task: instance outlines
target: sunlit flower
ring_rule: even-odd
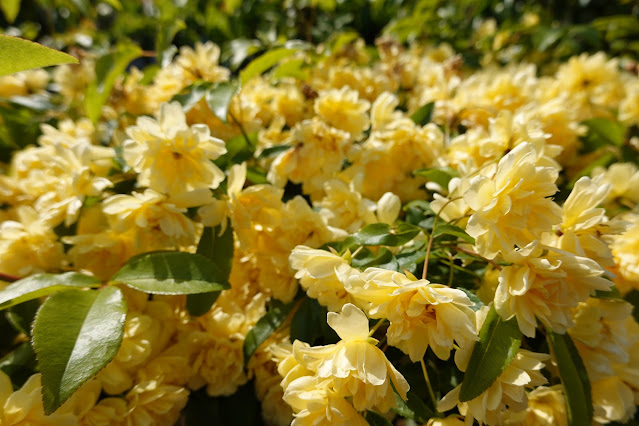
[[[370,125],[370,121],[367,114],[370,104],[368,101],[358,99],[358,93],[346,87],[336,90],[320,91],[319,96],[315,101],[315,111],[321,119],[331,126],[349,133],[351,140],[358,140],[362,134]]]

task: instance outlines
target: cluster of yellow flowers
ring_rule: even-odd
[[[14,392],[10,379],[0,370],[0,425],[172,425],[177,421],[192,391],[205,388],[209,396],[228,396],[252,379],[267,425],[365,424],[366,409],[392,418],[398,397],[406,399],[410,384],[384,354],[387,346],[398,348],[413,362],[422,362],[429,348],[438,360],[453,358],[458,369],[465,372],[490,304],[503,319],[515,318],[522,333],[530,339],[547,330],[571,335],[589,373],[596,422],[626,421],[634,415],[639,397],[639,326],[632,315],[632,305],[619,298],[598,299],[591,296],[617,288],[622,296],[639,286],[639,167],[631,162],[590,169],[587,177],[578,175],[596,157],[578,154],[587,119],[609,119],[630,127],[639,125],[639,79],[602,53],[571,58],[551,75],[539,76],[533,64],[488,67],[471,73],[462,71],[460,58],[447,46],[406,48],[386,39],[377,43],[375,59],[359,40],[330,53],[292,77],[275,73],[252,77],[230,101],[227,120],[220,119],[203,99],[187,107],[172,99],[194,82],[228,82],[232,72],[219,64],[220,49],[211,42],[181,48],[177,56],[145,85],[142,72],[134,68],[116,84],[97,124],[81,116],[86,85],[96,78],[93,61],[56,67],[52,75],[68,111],[54,126],[44,124],[37,145],[16,152],[0,177],[0,273],[22,278],[40,272],[83,271],[106,281],[134,255],[155,250],[195,251],[205,227],[233,227],[235,246],[229,286],[204,316],[189,315],[185,296],[150,296],[122,286],[129,307],[123,342],[114,360],[51,416],[44,416],[39,373]],[[357,268],[351,264],[356,254],[319,248],[377,222],[392,225],[403,217],[402,204],[426,199],[439,220],[463,228],[476,243],[456,242],[461,251],[486,262],[486,272],[473,290],[486,306],[480,309],[454,282],[442,284],[380,267]],[[431,425],[453,425],[476,420],[481,424],[566,424],[564,393],[558,382],[555,360],[548,354],[522,349],[488,390],[470,401],[459,401],[460,385],[441,397],[436,409],[450,417],[430,420]],[[290,318],[246,361],[242,350],[247,334],[267,311],[268,301],[293,302],[300,289],[328,309],[327,323],[339,335],[338,343],[315,347],[290,337]],[[0,98],[36,94],[46,89],[49,77],[43,70],[0,78]],[[228,141],[256,134],[256,155],[237,160]],[[412,172],[424,168],[450,168],[456,174],[445,187]],[[411,115],[432,101],[434,114],[427,125],[412,120]],[[570,180],[574,184],[562,203],[553,198]],[[301,50],[284,61],[317,61]],[[288,196],[287,183],[299,186],[303,195]],[[639,140],[631,138],[625,148],[639,152]],[[406,245],[429,240],[423,231]],[[369,318],[380,326],[369,331]],[[255,177],[255,169],[265,170],[265,176]]]

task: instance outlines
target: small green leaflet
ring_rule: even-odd
[[[432,238],[436,238],[443,235],[451,235],[456,237],[468,243],[472,244],[476,243],[475,242],[474,238],[470,236],[461,228],[457,226],[447,223],[437,223],[434,229],[432,234]]]
[[[112,277],[111,281],[121,282],[133,288],[147,293],[172,295],[179,294],[193,294],[219,291],[229,288],[227,281],[215,263],[204,256],[185,252],[153,252],[135,256]]]
[[[213,83],[201,81],[192,84],[186,88],[181,94],[176,95],[171,99],[179,102],[183,106],[185,111],[188,111],[196,105],[201,99],[205,99],[209,107],[215,116],[220,119],[223,123],[227,123],[227,119],[230,102],[240,88],[236,82],[221,82]]]
[[[411,118],[415,124],[422,126],[426,125],[431,121],[434,108],[434,102],[429,102],[421,107],[411,115]]]
[[[396,407],[394,410],[401,416],[407,418],[412,419],[424,424],[431,418],[436,417],[436,415],[414,391],[409,390],[407,394],[407,399],[405,402],[399,394],[395,393],[396,401]]]
[[[78,60],[74,57],[65,53],[46,47],[40,44],[16,37],[0,35],[0,67],[0,76],[8,75],[17,72],[26,70],[54,65],[73,63],[78,63]]]
[[[141,48],[131,42],[118,44],[113,51],[99,58],[96,62],[96,78],[88,87],[85,96],[85,107],[87,116],[92,122],[96,123],[100,117],[102,112],[102,108],[108,99],[118,77],[124,73],[130,62],[142,54]]]
[[[381,414],[375,411],[367,410],[364,416],[365,420],[372,426],[392,426],[393,424]]]
[[[448,189],[448,185],[451,179],[455,177],[459,177],[459,173],[454,169],[450,167],[441,167],[437,168],[433,168],[419,169],[413,171],[414,175],[423,177],[430,181],[435,183],[439,185],[446,190]]]
[[[558,365],[558,369],[564,389],[567,410],[568,424],[572,426],[585,425],[591,425],[593,418],[593,410],[590,381],[582,360],[570,336],[566,333],[562,335],[547,329],[547,337],[554,353]]]
[[[268,51],[250,62],[240,73],[240,80],[243,87],[250,79],[263,73],[280,62],[283,59],[295,53],[300,49],[296,48],[288,48],[280,47]]]
[[[0,3],[0,8],[5,16],[6,19],[9,24],[13,23],[19,12],[20,8],[21,0],[2,0]]]
[[[515,317],[505,322],[492,306],[479,334],[479,340],[475,344],[461,387],[459,398],[461,402],[472,400],[488,389],[514,358],[520,347],[522,336]]]
[[[587,132],[585,136],[581,138],[584,145],[584,149],[589,152],[607,145],[610,145],[619,147],[623,145],[625,141],[626,127],[619,122],[603,118],[595,118],[586,120],[581,123],[587,127]]]
[[[23,302],[45,296],[59,291],[73,289],[89,287],[100,287],[101,281],[94,277],[74,272],[68,272],[61,274],[37,274],[17,281],[4,288],[0,293],[0,310],[5,309]]]
[[[221,229],[220,225],[214,228],[210,227],[205,227],[197,248],[197,253],[206,257],[212,261],[218,268],[226,284],[230,275],[234,250],[233,228],[229,225],[223,234],[219,235]],[[193,294],[187,295],[187,301],[186,305],[187,309],[192,316],[198,316],[202,315],[208,311],[216,300],[220,293],[219,291],[200,294]]]
[[[354,243],[371,246],[383,245],[388,246],[396,246],[404,244],[411,240],[420,232],[419,228],[404,222],[401,222],[391,229],[391,226],[385,223],[375,223],[366,226],[350,237]]]
[[[58,408],[84,383],[95,375],[111,361],[118,351],[122,340],[126,315],[126,303],[122,292],[115,285],[101,290],[75,290],[54,294],[45,301],[35,319],[33,329],[33,344],[42,376],[42,390],[45,413],[50,414]]]
[[[285,304],[277,300],[272,300],[268,307],[268,311],[255,325],[246,335],[243,347],[244,361],[246,366],[250,358],[260,345],[270,337],[272,333],[276,331],[282,324],[296,303],[295,301]]]

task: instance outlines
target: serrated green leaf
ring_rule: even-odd
[[[261,318],[258,321],[252,329],[247,334],[243,346],[244,363],[247,364],[250,358],[260,345],[270,337],[272,333],[276,331],[282,324],[295,305],[296,301],[286,304],[276,300],[272,300],[268,307],[267,313]]]
[[[515,317],[505,322],[492,306],[479,334],[479,340],[475,344],[461,387],[459,398],[461,402],[472,400],[490,387],[497,378],[513,360],[519,349],[522,336]]]
[[[559,374],[563,385],[567,411],[568,424],[572,426],[583,425],[591,425],[593,418],[593,410],[590,381],[582,360],[570,336],[566,333],[562,335],[547,329],[547,336],[557,361]]]
[[[434,108],[434,102],[429,102],[421,107],[411,115],[411,118],[415,124],[422,126],[426,125],[431,121]]]
[[[37,274],[17,281],[4,288],[0,293],[0,309],[5,309],[23,302],[45,296],[59,291],[73,289],[89,287],[97,287],[101,285],[101,281],[94,277],[73,272],[68,272],[61,274]]]
[[[365,420],[372,426],[392,426],[392,423],[381,414],[377,412],[371,410],[367,410],[364,416]]]
[[[4,14],[6,19],[9,24],[13,23],[19,12],[20,8],[21,0],[2,0],[0,3],[0,8]]]
[[[432,233],[432,238],[436,238],[443,235],[451,235],[471,244],[474,244],[475,242],[474,238],[468,235],[465,230],[457,226],[448,223],[444,223],[438,222]]]
[[[455,169],[448,167],[439,167],[441,168],[436,168],[418,169],[413,172],[414,175],[423,177],[430,181],[435,183],[439,185],[443,188],[447,190],[450,180],[455,177],[459,177],[459,173]]]
[[[404,222],[400,222],[397,226],[393,228],[389,225],[385,223],[375,223],[366,226],[356,233],[351,236],[354,242],[361,245],[375,246],[379,245],[392,246],[396,246],[404,244],[414,238],[420,232],[419,228]]]
[[[266,52],[249,63],[240,73],[240,77],[241,85],[244,86],[250,79],[263,73],[275,65],[283,59],[297,52],[300,49],[282,48],[276,48]]]
[[[123,74],[130,62],[141,55],[142,51],[137,45],[130,43],[121,43],[115,47],[113,51],[99,58],[96,62],[96,78],[88,87],[85,96],[85,108],[87,116],[92,121],[96,123],[101,116],[102,108],[108,99],[118,77]]]
[[[63,404],[81,385],[95,375],[111,361],[118,351],[123,337],[126,314],[126,304],[123,294],[117,287],[111,286],[98,291],[94,290],[85,291],[77,290],[58,293],[51,296],[44,302],[36,317],[33,328],[33,344],[42,376],[42,390],[45,413],[50,414]]]
[[[238,85],[233,82],[219,82],[221,83],[216,83],[206,92],[205,97],[207,104],[215,116],[220,119],[223,123],[227,123],[227,119],[230,102],[238,91]]]
[[[205,227],[199,242],[196,253],[204,256],[211,260],[218,268],[226,283],[230,275],[232,264],[234,249],[233,230],[230,225],[226,228],[224,233],[220,235],[221,227]],[[220,291],[205,293],[187,295],[187,301],[186,305],[187,309],[192,316],[200,316],[207,312],[219,296]]]
[[[132,288],[148,293],[169,295],[182,294],[194,294],[220,291],[229,288],[227,281],[215,263],[202,255],[185,252],[153,252],[135,256],[112,277],[112,281],[121,282]]]
[[[46,47],[40,44],[16,37],[0,35],[0,62],[0,76],[8,75],[16,72],[55,65],[73,63],[78,63],[78,60],[74,57],[65,53]]]

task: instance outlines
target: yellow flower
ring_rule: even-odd
[[[118,233],[112,230],[107,231],[94,234],[81,234],[62,237],[62,243],[73,245],[67,254],[75,269],[82,270],[86,270],[90,272],[102,281],[107,281],[123,266],[130,257],[134,254],[132,236],[128,234]]]
[[[536,353],[520,349],[514,359],[489,388],[477,397],[467,402],[459,402],[459,396],[461,385],[457,386],[440,400],[437,407],[438,411],[445,412],[457,406],[460,413],[466,417],[466,421],[470,422],[475,419],[481,424],[486,423],[492,425],[506,423],[511,416],[515,416],[526,409],[528,400],[525,388],[533,388],[547,382],[546,378],[539,372],[544,366],[543,362],[551,358],[546,354]]]
[[[525,412],[525,417],[520,420],[520,424],[527,426],[568,426],[565,400],[562,385],[555,385],[550,387],[540,386],[536,388],[528,394],[528,407]]]
[[[315,372],[317,377],[311,382],[327,380],[331,389],[340,397],[352,397],[353,406],[359,411],[376,408],[384,413],[396,405],[393,387],[404,400],[410,385],[386,358],[383,352],[375,346],[377,342],[369,337],[368,319],[364,313],[352,304],[345,304],[341,313],[328,312],[327,322],[337,333],[342,340],[336,344],[318,347],[308,347],[296,341],[293,349],[296,359],[309,369]],[[292,381],[285,390],[285,396],[294,392],[288,388],[296,381]],[[305,388],[313,385],[309,382]]]
[[[368,311],[371,318],[387,318],[390,322],[387,332],[388,343],[397,347],[409,355],[412,361],[416,362],[422,359],[429,346],[440,359],[448,359],[455,342],[462,348],[467,347],[477,340],[474,311],[469,307],[473,304],[463,291],[432,283],[424,279],[415,281],[400,273],[378,268],[368,268],[360,277],[359,284],[357,275],[352,275],[347,282],[346,289],[360,301],[369,303]]]
[[[546,255],[536,248],[536,243],[527,248],[533,252],[528,256],[520,256],[519,259],[511,258],[516,263],[502,268],[494,301],[497,312],[505,319],[516,317],[520,329],[525,336],[534,337],[538,319],[546,326],[559,333],[564,333],[566,329],[573,325],[570,309],[576,307],[578,303],[584,301],[596,290],[608,291],[613,283],[602,277],[604,270],[593,260],[549,247],[544,247]]]
[[[611,185],[611,189],[606,198],[606,202],[610,202],[619,199],[626,199],[634,203],[639,203],[639,170],[635,164],[631,163],[614,163],[607,170],[603,168],[599,167],[593,170],[593,176],[603,175],[603,183]]]
[[[348,260],[335,254],[322,250],[314,249],[304,246],[298,246],[293,249],[289,258],[291,267],[296,271],[295,278],[300,280],[300,284],[310,297],[317,299],[320,304],[327,307],[331,311],[340,311],[346,303],[353,303],[353,298],[345,289],[339,278],[347,274],[351,269]]]
[[[227,81],[231,72],[226,68],[219,66],[220,48],[210,40],[204,43],[196,42],[194,48],[187,46],[181,46],[179,53],[176,57],[174,63],[185,71],[186,78],[186,83],[191,83],[201,79],[210,82]]]
[[[184,113],[179,103],[162,104],[157,120],[147,117],[138,117],[137,124],[126,129],[129,138],[122,145],[124,160],[139,174],[138,179],[139,184],[169,195],[175,195],[201,188],[216,188],[225,178],[224,173],[211,161],[226,153],[225,142],[211,136],[208,126],[196,124],[188,127]]]
[[[349,133],[351,141],[360,139],[364,131],[369,127],[370,121],[367,113],[371,103],[365,100],[360,100],[357,92],[345,86],[338,90],[334,89],[326,91],[320,91],[318,98],[315,101],[314,108],[319,117],[331,126]]]
[[[626,216],[631,225],[626,231],[619,235],[614,237],[611,247],[615,262],[618,266],[619,271],[623,278],[634,282],[639,283],[639,215],[633,215]]]
[[[82,425],[89,426],[117,426],[124,425],[124,420],[128,412],[127,402],[124,398],[114,397],[109,397],[101,400],[81,419]]]
[[[188,399],[189,391],[182,387],[164,384],[157,381],[146,381],[138,384],[130,391],[127,393],[126,398],[128,402],[129,410],[125,420],[127,425],[132,426],[145,426],[149,425],[166,426],[170,426],[174,425],[178,418],[181,411],[186,405]]]
[[[550,198],[557,190],[555,183],[559,172],[555,167],[538,166],[538,154],[535,146],[530,143],[521,143],[499,161],[495,174],[492,178],[481,175],[476,176],[471,179],[469,188],[463,195],[464,200],[473,211],[465,231],[475,239],[478,252],[484,256],[492,259],[500,252],[507,254],[513,251],[516,246],[522,247],[539,238],[545,232],[551,231],[553,225],[559,222],[561,215],[561,209]]]

